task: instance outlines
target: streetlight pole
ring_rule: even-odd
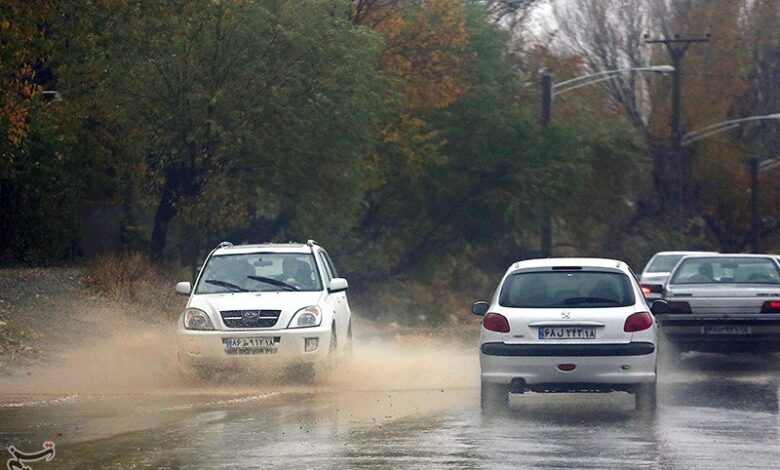
[[[611,79],[615,75],[626,72],[644,72],[671,73],[675,71],[674,67],[667,65],[656,65],[658,66],[635,67],[611,70],[585,75],[554,84],[552,73],[543,73],[541,77],[541,110],[540,123],[542,128],[546,128],[550,124],[552,117],[552,104],[555,96],[578,88]],[[552,208],[543,216],[540,225],[540,245],[541,257],[551,257],[553,253],[553,225]]]
[[[541,80],[542,93],[541,112],[541,118],[540,123],[542,128],[546,128],[549,124],[551,120],[553,93],[554,93],[553,76],[549,73],[543,73]],[[552,233],[553,219],[552,214],[549,212],[542,216],[540,227],[540,241],[541,255],[544,257],[551,257],[553,253],[553,240]]]
[[[754,156],[748,159],[750,179],[750,207],[751,221],[750,244],[752,253],[759,253],[760,249],[760,240],[761,224],[760,213],[759,174],[759,157]]]

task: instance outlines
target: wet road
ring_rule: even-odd
[[[207,385],[197,388],[162,390],[141,393],[0,395],[0,443],[3,447],[3,465],[8,457],[4,447],[12,444],[23,450],[38,450],[45,439],[56,441],[55,460],[30,464],[32,468],[414,468],[528,468],[767,469],[780,467],[779,360],[776,356],[687,356],[682,367],[663,371],[660,406],[655,418],[643,418],[633,414],[631,397],[626,394],[592,395],[526,395],[513,397],[510,413],[499,417],[482,417],[479,406],[474,350],[447,356],[446,362],[406,357],[396,368],[376,366],[350,372],[349,380],[334,380],[316,386],[247,384]],[[410,375],[403,377],[400,370],[411,367]]]

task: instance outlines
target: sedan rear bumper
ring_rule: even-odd
[[[655,350],[655,345],[650,342],[633,342],[622,344],[507,344],[499,342],[483,343],[481,349],[482,353],[489,356],[503,356],[520,357],[525,356],[550,357],[616,356],[638,356],[652,354]]]
[[[780,351],[780,315],[772,314],[745,314],[741,315],[703,314],[678,314],[676,315],[661,315],[657,317],[661,333],[667,340],[680,350],[685,351],[716,352],[726,353],[733,352],[775,352]],[[733,334],[708,334],[713,327],[725,328],[730,327],[739,327]]]
[[[600,384],[611,390],[618,384],[628,385],[643,383],[653,383],[656,379],[656,356],[654,344],[645,342],[614,345],[563,345],[567,350],[564,355],[557,345],[542,345],[547,351],[543,353],[531,345],[503,345],[503,343],[484,343],[480,353],[481,379],[485,383],[508,384],[521,383],[531,391],[534,384],[543,384],[547,387],[558,384]],[[575,365],[574,370],[561,370],[561,364]],[[493,355],[500,351],[505,355]]]

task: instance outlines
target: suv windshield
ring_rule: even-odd
[[[234,292],[281,291],[316,291],[321,290],[321,282],[315,263],[314,258],[311,254],[289,253],[252,253],[248,254],[215,255],[211,257],[204,268],[196,289],[196,293],[201,294]]]
[[[499,297],[499,304],[505,307],[530,308],[595,308],[629,306],[636,302],[629,277],[621,273],[590,271],[555,271],[551,272],[531,272],[512,274],[506,279]]]
[[[645,272],[652,273],[670,273],[677,263],[685,256],[681,254],[667,254],[665,255],[657,255],[650,263]]]
[[[769,258],[723,257],[716,258],[691,258],[683,260],[674,275],[671,284],[704,284],[725,283],[748,284],[780,284],[780,273],[775,263]]]

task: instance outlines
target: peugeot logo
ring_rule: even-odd
[[[570,319],[571,313],[565,311],[561,313],[562,319]]]
[[[244,311],[243,316],[246,319],[253,319],[257,317],[258,316],[258,312],[254,310],[250,310],[248,311]]]

